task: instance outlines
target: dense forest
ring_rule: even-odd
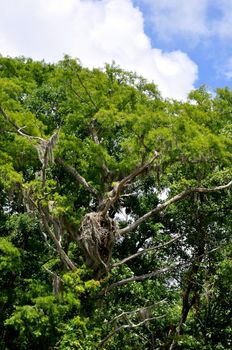
[[[77,60],[66,57],[55,65],[24,58],[6,58],[0,56],[0,349],[17,350],[77,349],[134,350],[156,349],[169,350],[180,349],[223,350],[232,348],[232,264],[231,260],[232,200],[232,92],[227,88],[220,89],[210,95],[204,86],[191,92],[187,100],[182,102],[162,98],[156,85],[131,72],[125,72],[113,63],[101,69],[87,70]]]

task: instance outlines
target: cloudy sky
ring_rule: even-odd
[[[232,0],[60,0],[0,0],[0,53],[4,56],[24,56],[39,60],[43,59],[48,62],[56,62],[62,58],[64,54],[79,58],[84,66],[90,67],[102,67],[113,60],[124,69],[137,72],[157,84],[164,97],[184,99],[190,90],[204,83],[210,90],[227,85],[231,87],[232,81]]]

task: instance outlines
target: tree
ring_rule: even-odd
[[[84,69],[76,60],[66,57],[55,66],[24,59],[1,58],[2,71],[0,77],[2,88],[0,96],[1,144],[2,227],[8,227],[5,236],[9,243],[27,253],[36,250],[40,263],[30,269],[27,262],[23,262],[21,278],[24,282],[32,273],[29,295],[24,299],[17,283],[13,288],[17,292],[11,303],[19,304],[15,312],[11,307],[4,321],[8,333],[14,330],[18,335],[14,344],[6,343],[9,348],[45,347],[51,346],[92,349],[102,346],[111,349],[123,343],[124,348],[131,349],[139,334],[144,340],[137,345],[139,349],[158,348],[163,349],[186,348],[202,348],[201,338],[194,328],[207,305],[204,300],[204,289],[209,277],[203,272],[209,270],[213,277],[216,273],[215,262],[222,247],[230,241],[230,228],[226,210],[230,210],[231,165],[231,120],[228,108],[231,94],[228,89],[218,91],[213,99],[203,87],[191,93],[187,102],[163,100],[155,85],[132,73],[125,72],[115,65],[106,65],[104,71]],[[99,323],[107,315],[114,322],[99,327]],[[15,226],[16,236],[21,232],[22,240],[15,239],[11,228]],[[34,283],[33,273],[39,277],[39,285]],[[47,341],[42,342],[41,334],[47,334]],[[68,326],[62,329],[64,320],[69,319]],[[48,280],[53,280],[53,296]],[[90,309],[82,306],[83,297]],[[212,345],[206,336],[208,349]],[[29,245],[27,236],[34,242]],[[143,326],[143,333],[136,330]],[[79,337],[72,336],[78,330]],[[40,320],[36,326],[34,319]],[[54,328],[53,337],[49,338]],[[125,329],[131,330],[127,335]]]

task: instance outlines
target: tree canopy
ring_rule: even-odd
[[[230,350],[232,345],[231,298],[231,258],[232,116],[231,111],[232,93],[228,88],[218,89],[213,96],[203,86],[190,93],[187,101],[163,100],[156,85],[131,72],[126,72],[113,63],[101,69],[90,70],[81,66],[80,62],[67,56],[55,65],[24,58],[0,57],[0,311],[0,349],[25,349],[127,349],[181,349]]]

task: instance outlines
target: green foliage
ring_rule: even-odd
[[[20,270],[20,253],[18,249],[9,241],[6,238],[0,237],[0,249],[1,253],[0,258],[0,267],[1,275],[2,275],[8,272],[15,273],[19,272]]]
[[[114,63],[103,68],[90,70],[81,66],[79,61],[66,56],[55,65],[24,58],[5,58],[0,56],[0,194],[0,348],[9,350],[38,349],[77,349],[90,350],[99,349],[100,342],[111,333],[102,346],[104,350],[127,349],[206,349],[230,349],[232,344],[231,305],[231,190],[192,194],[169,206],[163,211],[143,222],[134,230],[112,243],[112,259],[104,271],[91,268],[91,257],[88,239],[94,241],[94,253],[106,254],[93,229],[81,236],[84,215],[100,213],[106,203],[117,195],[117,184],[145,164],[156,154],[157,158],[129,181],[109,209],[101,227],[108,238],[110,223],[115,223],[116,230],[126,226],[160,205],[164,201],[191,187],[213,188],[231,182],[232,129],[231,112],[232,93],[228,88],[218,89],[212,97],[204,85],[190,93],[187,102],[163,100],[156,86],[133,73],[124,71]],[[147,251],[120,265],[120,261],[147,248]],[[57,131],[59,137],[53,145],[49,143]],[[73,271],[68,271],[68,258],[74,265]],[[116,283],[129,278],[133,281],[120,284]],[[149,313],[143,313],[148,306]]]

